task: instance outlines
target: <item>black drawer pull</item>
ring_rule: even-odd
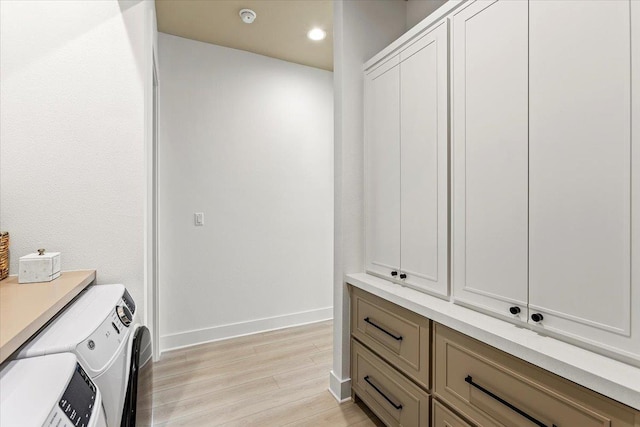
[[[478,389],[509,408],[530,421],[534,424],[540,427],[548,427],[548,426],[525,412],[488,390],[478,384],[473,382],[473,378],[469,375],[465,379],[465,381],[474,387]],[[557,427],[554,423],[551,427]]]
[[[370,380],[368,375],[364,377],[364,380],[372,387],[383,397],[396,409],[398,410],[402,410],[403,406],[400,404],[396,404],[388,397],[376,386]]]
[[[367,323],[378,329],[398,341],[402,341],[403,337],[401,336],[397,336],[389,332],[383,328],[376,324],[372,322],[369,318],[370,317],[367,317],[363,319]]]

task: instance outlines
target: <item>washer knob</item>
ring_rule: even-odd
[[[133,319],[133,316],[129,309],[125,306],[123,305],[121,306],[117,306],[116,309],[117,314],[120,320],[123,324],[124,326],[128,327],[131,323]]]

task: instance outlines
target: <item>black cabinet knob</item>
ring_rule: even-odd
[[[400,279],[406,279],[407,275],[403,273],[399,275]]]
[[[531,315],[531,319],[535,322],[537,323],[542,321],[543,319],[543,315],[539,313],[535,313]]]
[[[512,315],[516,315],[520,313],[521,311],[521,309],[517,306],[513,306],[509,308],[509,310]]]
[[[393,271],[389,274],[394,277],[398,275],[398,272],[397,271]]]

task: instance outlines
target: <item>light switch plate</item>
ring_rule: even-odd
[[[194,214],[194,222],[195,226],[203,226],[204,224],[204,213],[199,212]]]

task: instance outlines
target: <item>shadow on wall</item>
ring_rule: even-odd
[[[151,25],[149,11],[155,7],[153,1],[137,0],[117,0],[125,30],[128,37],[132,55],[132,61],[136,64],[140,81],[144,83],[147,65],[146,56],[144,50],[147,43],[146,37],[149,30],[147,26]]]
[[[0,1],[0,62],[2,66],[3,82],[7,81],[16,74],[25,72],[30,68],[37,68],[40,62],[49,57],[57,55],[59,51],[64,51],[67,46],[75,44],[80,39],[95,31],[105,23],[120,15],[122,7],[97,7],[91,2],[69,2],[63,7],[59,7],[59,1],[50,1],[26,2],[10,2]],[[28,34],[32,37],[24,37],[18,42],[10,35],[14,34]],[[141,0],[133,2],[118,2],[121,3],[136,3]],[[127,9],[133,6],[127,4]],[[47,19],[37,19],[44,16]],[[34,7],[38,10],[34,14]],[[82,61],[81,56],[77,61]]]
[[[139,3],[143,2],[143,0],[118,0],[118,5],[121,11],[121,13],[123,13],[132,7]]]
[[[406,29],[408,30],[420,22],[445,3],[448,0],[408,0],[406,3]]]

